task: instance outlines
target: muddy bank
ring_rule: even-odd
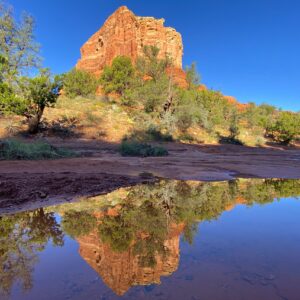
[[[66,146],[80,153],[88,153],[87,157],[47,161],[0,161],[0,211],[12,210],[16,206],[22,206],[27,209],[39,205],[46,205],[64,201],[68,201],[81,196],[89,196],[109,192],[119,187],[133,185],[145,180],[138,175],[144,172],[148,172],[158,177],[181,180],[189,180],[210,181],[229,180],[240,177],[253,178],[285,178],[300,179],[300,152],[299,148],[282,149],[256,148],[228,145],[215,146],[211,145],[187,145],[172,143],[163,145],[169,150],[170,155],[166,157],[149,158],[121,157],[116,150],[117,145],[91,141],[83,141],[77,140],[64,142],[60,141],[55,142],[55,146]]]
[[[70,201],[75,200],[81,197],[88,197],[108,193],[118,188],[130,186],[140,183],[150,181],[155,179],[144,179],[140,177],[123,176],[106,174],[101,173],[95,174],[80,174],[68,172],[58,173],[49,172],[51,173],[43,172],[45,173],[13,173],[4,175],[0,175],[0,213],[11,213],[16,211],[29,210]]]

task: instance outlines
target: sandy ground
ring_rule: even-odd
[[[16,206],[29,209],[41,204],[45,205],[73,199],[79,196],[87,196],[110,192],[119,187],[145,182],[145,177],[140,174],[144,172],[151,173],[155,176],[165,178],[183,180],[216,181],[221,180],[228,180],[240,177],[255,178],[289,178],[300,179],[300,148],[285,149],[281,148],[254,148],[230,145],[188,145],[172,143],[163,145],[169,150],[169,156],[154,158],[121,157],[116,151],[117,145],[100,142],[79,140],[67,142],[52,140],[51,143],[57,146],[66,146],[79,152],[86,157],[47,161],[0,161],[0,213],[12,211]]]

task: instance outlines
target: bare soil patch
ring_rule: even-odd
[[[2,212],[12,211],[17,206],[21,206],[25,209],[32,208],[42,204],[44,206],[63,201],[68,201],[81,196],[91,196],[109,192],[120,187],[141,183],[146,179],[139,175],[146,172],[158,177],[181,180],[215,181],[228,180],[241,177],[254,178],[287,178],[300,179],[300,148],[257,148],[229,145],[190,145],[171,143],[163,144],[169,150],[169,156],[140,158],[134,157],[122,157],[117,151],[118,145],[88,140],[54,140],[49,141],[56,146],[67,147],[83,155],[82,157],[68,159],[33,161],[0,161],[0,208]]]

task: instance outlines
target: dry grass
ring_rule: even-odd
[[[137,131],[145,131],[148,139],[147,128],[156,120],[150,120],[148,116],[140,115],[139,118],[134,117],[136,110],[125,109],[117,103],[115,99],[99,96],[91,98],[86,98],[78,97],[74,99],[70,99],[62,95],[58,100],[55,108],[47,108],[44,114],[42,127],[43,129],[43,135],[64,137],[79,137],[87,139],[103,140],[103,141],[120,143],[124,137],[133,135]],[[178,140],[184,143],[192,143],[197,144],[201,143],[210,144],[218,144],[219,136],[228,136],[230,133],[221,127],[214,130],[218,133],[214,134],[208,132],[202,128],[193,125],[185,134],[175,129],[172,133],[173,140]],[[0,138],[12,137],[22,131],[26,130],[25,118],[16,116],[0,117]],[[264,133],[261,128],[255,128],[247,129],[245,124],[241,124],[240,132],[238,139],[244,144],[250,146],[263,146],[266,141],[263,136]]]
[[[44,117],[49,122],[57,121],[62,119],[67,120],[72,120],[74,123],[74,130],[75,134],[81,137],[89,139],[97,139],[115,142],[119,142],[130,130],[132,128],[133,122],[129,117],[126,112],[121,109],[117,105],[107,101],[101,97],[97,97],[93,99],[82,98],[70,99],[61,96],[55,108],[48,108],[45,113]]]

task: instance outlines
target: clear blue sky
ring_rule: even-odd
[[[36,32],[37,39],[41,43],[45,66],[50,67],[54,73],[65,72],[73,67],[79,57],[79,49],[88,38],[101,27],[106,18],[121,5],[126,5],[138,15],[145,16],[152,16],[166,19],[166,25],[174,27],[182,34],[184,43],[184,66],[196,61],[202,78],[202,82],[209,87],[222,91],[226,95],[232,95],[242,102],[253,101],[257,103],[266,102],[287,109],[300,111],[300,0],[158,0],[27,0],[9,0],[18,15],[24,9],[35,17],[37,25]]]

